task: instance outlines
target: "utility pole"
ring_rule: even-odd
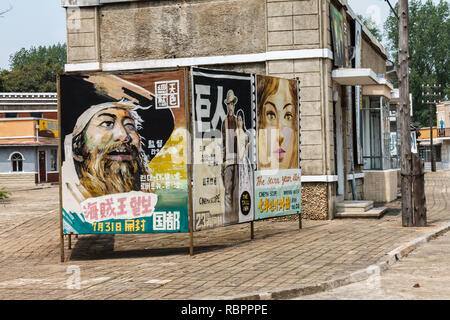
[[[399,49],[399,70],[400,74],[399,78],[400,86],[400,115],[399,122],[401,150],[401,179],[402,207],[402,223],[403,227],[422,226],[427,226],[427,215],[425,191],[424,166],[422,161],[417,154],[411,152],[410,102],[409,97],[409,17],[408,0],[399,0],[399,14],[397,15],[390,4],[388,0],[386,0],[389,4],[394,13],[399,20],[399,41],[398,45]]]
[[[408,19],[409,21],[408,0],[399,0],[399,54],[400,88],[400,123],[401,163],[401,174],[402,212],[402,226],[407,227],[414,226],[414,221],[412,203],[412,181],[411,158],[410,114],[409,97],[409,47],[408,42],[409,34]]]
[[[440,94],[436,92],[436,89],[440,90],[441,85],[431,85],[427,84],[427,85],[422,84],[422,104],[429,104],[429,113],[430,135],[430,142],[431,164],[431,171],[436,173],[436,156],[435,149],[433,143],[433,105],[439,103]]]

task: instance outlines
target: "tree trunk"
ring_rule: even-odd
[[[415,225],[413,219],[412,202],[411,165],[411,149],[410,126],[409,91],[409,80],[408,76],[409,70],[409,56],[408,39],[409,35],[408,20],[408,0],[399,0],[399,53],[400,75],[399,79],[400,83],[400,120],[399,125],[401,132],[401,165],[402,181],[401,185],[402,201],[402,225],[407,227]]]

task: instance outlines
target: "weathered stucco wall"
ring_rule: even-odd
[[[397,198],[397,186],[398,170],[387,170],[385,171],[366,171],[364,179],[364,195],[365,199],[370,200],[377,202],[391,202]]]
[[[257,63],[250,63],[234,64],[212,65],[204,65],[201,67],[212,69],[231,71],[250,73],[263,74],[267,73],[266,72],[266,63],[264,62],[261,62]]]
[[[100,33],[100,49],[102,62],[132,61],[150,59],[159,59],[202,56],[226,55],[265,52],[266,48],[265,27],[265,1],[257,0],[192,0],[190,1],[159,1],[149,1],[122,3],[100,7],[99,27]]]
[[[85,8],[67,8],[66,13],[67,39],[67,59],[68,63],[86,63],[98,61],[99,56],[98,51],[98,43],[97,12],[95,7],[87,7]]]
[[[268,50],[308,49],[315,49],[320,47],[320,32],[318,14],[319,16],[319,0],[286,0],[282,1],[278,0],[267,0],[267,28]]]
[[[361,57],[362,68],[370,68],[377,74],[386,74],[386,60],[371,46],[367,40],[363,38],[362,44],[361,46],[362,50]]]

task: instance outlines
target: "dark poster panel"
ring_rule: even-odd
[[[188,220],[187,147],[185,69],[156,72],[122,73],[62,74],[59,81],[61,134],[62,184],[63,230],[64,234],[183,232],[189,232]]]
[[[330,16],[331,30],[333,42],[334,65],[338,67],[345,67],[345,61],[346,57],[345,53],[344,34],[344,21],[343,17],[339,11],[330,3]]]
[[[255,220],[300,213],[301,209],[301,180],[300,157],[300,86],[298,81],[258,75],[257,80],[257,133],[258,167],[255,173]]]
[[[194,230],[200,230],[249,221],[253,221],[253,166],[256,152],[255,145],[255,83],[254,76],[250,74],[193,68],[191,72],[192,82],[194,113],[193,119],[194,137],[193,155],[194,163],[194,181],[193,198]]]

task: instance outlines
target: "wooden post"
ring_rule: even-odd
[[[425,193],[424,186],[424,164],[422,159],[418,155],[413,153],[412,156],[412,160],[413,184],[413,188],[414,210],[414,226],[426,226],[427,222],[427,214]]]
[[[189,252],[190,256],[193,256],[194,254],[194,243],[193,232],[191,224],[192,224],[192,219],[190,219],[189,233],[190,235],[190,247]]]
[[[187,179],[188,183],[188,209],[189,231],[189,252],[190,256],[194,256],[194,220],[192,198],[193,200],[193,186],[194,182],[193,175],[193,142],[193,136],[188,140],[188,156],[189,154],[188,163],[188,175]],[[193,96],[193,79],[192,68],[184,67],[185,79],[185,99],[187,107],[185,111],[185,116],[187,120],[187,133],[193,132],[192,128],[193,122],[193,114],[192,109],[193,103],[191,99]]]
[[[408,8],[408,0],[399,0],[399,54],[400,74],[399,78],[400,84],[400,112],[399,125],[401,132],[401,169],[402,217],[402,225],[405,227],[413,226],[412,197],[411,170],[411,149],[410,126],[409,85],[409,53],[408,40],[409,34],[408,21],[409,17]]]
[[[71,234],[68,234],[68,249],[71,250],[72,249],[71,246]]]
[[[302,229],[302,217],[301,212],[298,214],[299,218],[299,229]]]
[[[61,159],[62,159],[61,155],[63,148],[61,141],[61,137],[58,140],[58,150],[59,172],[59,207],[60,241],[60,262],[64,262],[65,258],[64,249],[64,241],[63,222],[62,199],[62,172]],[[58,72],[57,77],[57,108],[58,124],[58,128],[61,128],[61,119],[60,96],[60,75]]]
[[[250,239],[252,239],[253,241],[254,237],[254,221],[251,221],[250,224]]]

